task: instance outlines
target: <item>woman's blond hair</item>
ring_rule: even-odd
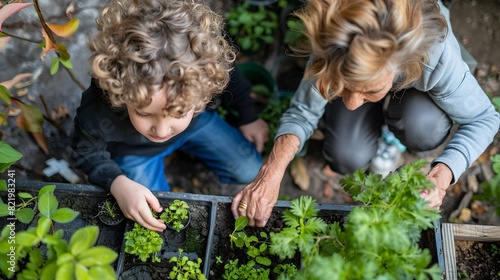
[[[202,111],[215,94],[222,92],[229,80],[229,76],[235,56],[234,50],[224,38],[222,18],[205,5],[191,1],[165,0],[113,0],[102,12],[97,21],[97,34],[87,43],[92,53],[90,59],[93,76],[104,91],[113,107],[121,107],[128,105],[141,108],[150,105],[152,95],[166,85],[167,105],[165,109],[169,115],[177,117],[182,116],[194,107],[196,112]]]
[[[346,84],[358,85],[369,82],[374,82],[390,72],[396,72],[398,83],[394,85],[394,89],[398,90],[410,85],[421,77],[423,69],[423,65],[427,60],[427,53],[430,47],[444,38],[447,26],[445,18],[440,14],[439,7],[435,0],[309,0],[307,4],[294,14],[303,22],[305,39],[302,43],[291,47],[297,54],[311,55],[312,63],[306,71],[306,77],[317,78],[316,86],[325,99],[332,100],[337,93],[342,92]]]

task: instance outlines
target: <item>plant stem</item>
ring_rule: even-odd
[[[31,39],[21,37],[14,35],[11,34],[4,31],[0,32],[1,33],[6,35],[6,36],[14,38],[25,41],[37,44],[38,44],[42,43]]]
[[[40,21],[43,29],[44,29],[50,41],[55,45],[57,44],[56,40],[51,30],[47,25],[44,18],[39,6],[38,0],[33,0],[34,5]],[[65,67],[64,67],[70,76],[73,81],[83,90],[86,88],[81,81],[78,80],[71,70]],[[60,53],[56,52],[57,56],[60,57]]]

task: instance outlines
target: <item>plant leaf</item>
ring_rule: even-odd
[[[32,5],[32,3],[11,3],[6,5],[0,9],[0,31],[2,31],[2,25],[4,21],[12,15],[28,6]]]
[[[44,216],[48,218],[52,218],[52,214],[54,213],[57,208],[58,204],[57,200],[53,194],[54,193],[44,193],[38,197],[38,206],[40,213]]]
[[[53,33],[60,37],[66,38],[69,37],[74,34],[77,30],[79,26],[79,19],[75,18],[73,18],[65,24],[63,25],[54,24],[50,23],[47,23],[47,25],[51,30]]]
[[[80,263],[87,267],[98,265],[103,265],[110,264],[115,261],[118,256],[116,252],[104,246],[97,246],[87,250],[83,252],[77,257]]]
[[[33,210],[34,209],[26,208],[22,208],[24,209],[19,209],[15,214],[16,218],[21,222],[27,224],[31,222],[33,220],[35,213]]]
[[[44,39],[44,44],[42,49],[42,53],[40,58],[43,62],[45,57],[51,50],[57,51],[57,48],[54,42],[52,42],[47,34],[43,28],[42,31],[42,35]]]
[[[51,75],[55,75],[58,71],[59,67],[59,57],[54,57],[53,59],[52,57],[50,71]]]
[[[15,77],[10,80],[0,82],[0,84],[4,86],[8,89],[12,88],[15,85],[24,79],[32,76],[32,73],[22,73],[15,76]]]
[[[2,173],[6,170],[14,163],[20,159],[23,155],[13,148],[8,144],[6,142],[0,141],[0,173]]]
[[[67,223],[73,221],[78,215],[80,213],[69,208],[61,208],[59,209],[58,209],[53,213],[51,218],[56,222],[61,223]]]
[[[83,252],[95,244],[99,233],[99,228],[96,226],[87,226],[80,229],[75,232],[72,236],[69,244],[70,248],[70,252],[75,256],[76,256]]]
[[[43,116],[41,112],[37,108],[19,101],[15,100],[14,99],[14,103],[22,110],[22,114],[17,117],[16,123],[20,128],[26,131],[33,132],[41,132],[42,130]]]
[[[9,106],[11,103],[11,95],[9,91],[4,85],[0,84],[0,99],[4,100]]]

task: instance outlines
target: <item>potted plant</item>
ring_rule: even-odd
[[[123,245],[124,253],[119,256],[117,273],[122,277],[139,273],[149,274],[154,278],[160,277],[164,278],[173,276],[173,270],[176,274],[174,279],[196,275],[200,278],[198,269],[204,264],[207,247],[207,236],[209,235],[210,219],[207,215],[211,211],[207,201],[198,202],[181,198],[180,195],[186,196],[187,194],[156,192],[161,204],[165,205],[163,213],[152,213],[156,217],[164,220],[168,228],[162,232],[158,232],[147,229],[132,221],[128,221]]]
[[[160,217],[165,223],[168,227],[178,232],[184,229],[188,226],[190,219],[189,210],[189,206],[186,202],[182,200],[177,199],[170,203],[161,214]]]
[[[116,225],[122,222],[125,218],[118,205],[114,197],[108,197],[99,203],[98,208],[98,217],[104,224],[109,225]]]
[[[99,228],[95,226],[86,226],[75,231],[67,241],[64,237],[63,229],[55,230],[55,223],[63,224],[70,222],[76,218],[79,213],[69,208],[59,208],[57,199],[54,193],[56,185],[45,185],[37,194],[39,217],[33,220],[30,227],[25,230],[19,230],[11,223],[4,226],[0,234],[0,268],[5,276],[10,279],[15,276],[19,279],[71,279],[81,277],[100,279],[115,279],[115,271],[111,265],[118,256],[118,253],[104,246],[94,246],[99,237]]]

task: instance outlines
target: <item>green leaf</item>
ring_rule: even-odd
[[[60,59],[61,64],[68,69],[73,69],[73,65],[71,61],[69,59],[67,60]]]
[[[40,242],[40,240],[37,236],[37,235],[31,232],[25,231],[21,231],[23,232],[18,232],[16,235],[16,244],[18,244],[28,248]]]
[[[65,263],[57,269],[55,280],[59,280],[74,279],[75,270],[75,266],[74,263],[70,262],[66,262],[68,263]]]
[[[16,218],[21,222],[26,224],[30,223],[33,219],[35,215],[35,213],[33,209],[29,208],[24,208],[17,210],[15,214]]]
[[[235,224],[235,231],[240,231],[244,229],[248,224],[248,218],[244,216],[240,216],[236,219]]]
[[[0,84],[0,99],[4,100],[7,104],[8,105],[12,104],[11,103],[11,95],[8,89],[4,86]]]
[[[3,141],[0,141],[0,173],[2,173],[6,170],[14,163],[19,160],[22,156],[22,154],[17,151],[10,146],[10,145]]]
[[[92,279],[106,280],[115,280],[116,276],[115,272],[111,266],[93,266],[90,270],[90,277],[91,275]]]
[[[36,234],[40,240],[41,239],[42,239],[49,230],[51,226],[51,220],[48,218],[44,217],[40,217],[38,221],[38,224],[36,230]]]
[[[10,213],[10,211],[8,209],[8,205],[2,202],[0,204],[0,217],[8,216]]]
[[[69,208],[61,208],[59,209],[58,209],[53,213],[51,218],[56,222],[61,223],[67,223],[73,221],[78,215],[80,213]]]
[[[53,59],[52,57],[50,71],[51,75],[55,75],[58,71],[59,67],[59,57],[54,57]]]
[[[40,280],[53,280],[55,277],[58,267],[56,262],[54,261],[50,263],[45,265],[42,269],[40,275]]]
[[[80,229],[75,232],[71,237],[69,245],[71,253],[76,256],[80,254],[95,244],[99,233],[99,228],[96,226],[87,226]]]
[[[39,194],[38,203],[39,212],[44,216],[48,218],[52,218],[52,214],[54,213],[58,206],[58,202],[56,198],[53,194],[53,193],[45,192],[40,195]]]
[[[92,279],[89,273],[89,271],[86,267],[79,263],[78,262],[75,266],[75,275],[77,280],[90,280]]]
[[[19,192],[18,195],[20,198],[29,199],[34,197],[29,193],[23,192]]]
[[[38,194],[38,196],[39,196],[45,193],[53,193],[56,187],[55,185],[45,185],[45,186],[41,188]]]
[[[110,264],[115,261],[118,256],[116,252],[104,246],[96,246],[85,251],[78,255],[79,262],[85,266],[88,267],[96,265],[103,265]]]

